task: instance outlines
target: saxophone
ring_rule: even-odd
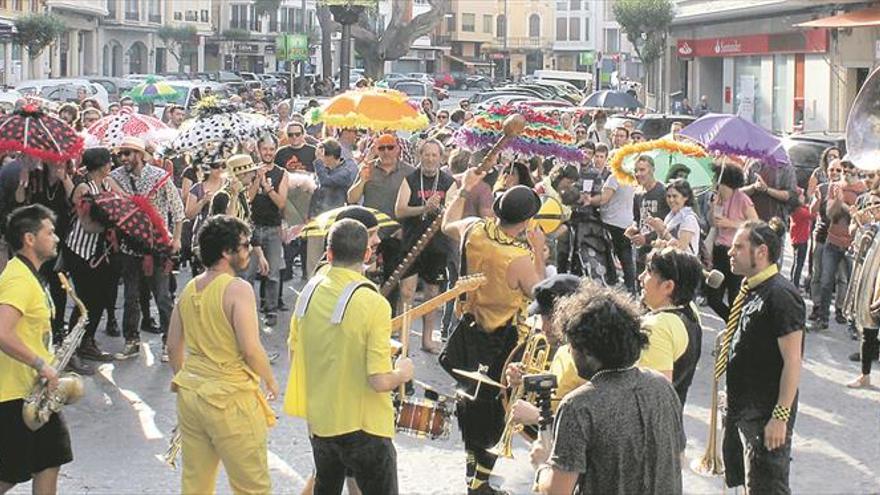
[[[22,415],[25,424],[31,431],[36,431],[48,422],[52,414],[61,410],[62,406],[78,401],[84,393],[84,386],[81,377],[75,373],[65,373],[59,377],[58,385],[55,390],[49,391],[47,382],[43,379],[38,379],[32,391],[24,401]],[[85,327],[88,322],[88,316],[85,306],[77,296],[65,275],[59,272],[58,276],[62,286],[70,298],[74,301],[80,312],[80,316],[76,324],[64,339],[54,356],[50,365],[57,370],[63,370],[67,365],[73,354],[77,349],[85,333]]]

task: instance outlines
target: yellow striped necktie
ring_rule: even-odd
[[[731,307],[724,335],[716,357],[715,368],[715,379],[718,380],[725,372],[728,364],[730,345],[733,336],[739,324],[745,299],[749,291],[748,280],[745,279]]]

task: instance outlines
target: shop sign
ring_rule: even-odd
[[[693,39],[681,39],[677,41],[676,52],[680,58],[705,57],[719,57],[779,53],[825,53],[828,49],[828,33],[826,29],[816,29],[805,31],[715,38]]]
[[[259,49],[259,45],[253,44],[242,44],[240,43],[235,45],[236,52],[242,54],[258,54],[260,50]]]
[[[591,50],[589,51],[580,52],[579,57],[579,65],[586,66],[592,66],[595,62],[595,52]]]

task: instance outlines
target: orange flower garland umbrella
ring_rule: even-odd
[[[429,123],[426,116],[410,103],[406,94],[395,90],[379,88],[367,88],[348,91],[331,99],[323,108],[317,120],[333,127],[370,129],[377,131],[390,130],[417,131],[428,127]]]

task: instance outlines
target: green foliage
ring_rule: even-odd
[[[54,15],[32,13],[20,16],[13,21],[17,32],[13,36],[15,42],[27,47],[31,58],[35,58],[58,37],[66,32],[67,28],[64,22]]]
[[[196,39],[197,33],[197,28],[190,24],[176,26],[168,25],[164,25],[158,29],[157,34],[161,40],[167,44],[170,42],[184,44],[192,42]]]
[[[674,7],[671,0],[616,0],[613,6],[613,12],[617,21],[626,34],[627,38],[633,45],[642,61],[647,65],[651,65],[662,56],[669,27],[674,17]]]
[[[229,40],[236,41],[243,41],[251,39],[251,34],[249,30],[238,28],[231,28],[223,31],[222,34],[223,37]]]

